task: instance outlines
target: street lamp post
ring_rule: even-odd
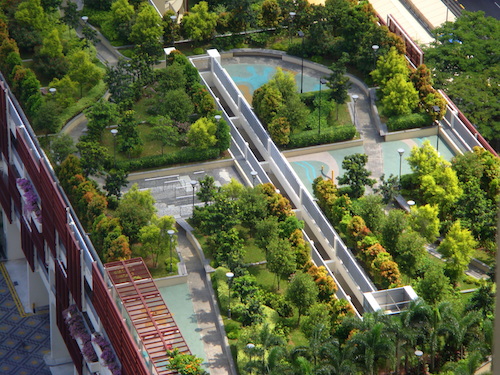
[[[191,180],[190,183],[192,187],[192,205],[194,211],[195,194],[195,190],[197,183],[197,181],[195,180]]]
[[[319,98],[319,102],[318,121],[318,135],[320,135],[321,125],[321,99],[322,101],[321,93],[322,85],[327,83],[326,79],[322,78],[320,79]]]
[[[441,125],[438,119],[437,119],[439,114],[441,110],[439,106],[435,105],[432,108],[433,111],[436,117],[436,119],[435,119],[438,129],[437,134],[436,151],[439,152],[439,147],[440,129]]]
[[[175,233],[175,231],[171,229],[167,231],[168,236],[169,234],[170,246],[170,273],[174,272],[173,271],[172,260],[172,246],[173,236]]]
[[[230,272],[228,272],[227,271],[226,276],[228,280],[228,319],[231,319],[231,283],[233,276],[234,278],[234,273]]]
[[[221,115],[215,115],[214,117],[217,123],[219,123],[222,117]]]
[[[255,186],[255,181],[258,174],[259,173],[254,170],[253,169],[250,173],[252,177],[252,184],[254,188]]]
[[[421,361],[423,355],[423,351],[419,350],[417,350],[414,352],[418,359],[418,371],[416,372],[420,373]]]
[[[379,48],[379,46],[375,44],[376,45],[372,45],[373,55],[373,61],[374,59],[373,66],[374,71],[376,67],[376,59]]]
[[[403,148],[400,148],[396,151],[398,152],[400,157],[399,170],[399,183],[401,183],[401,179],[402,165],[402,157],[405,151]]]
[[[255,344],[251,343],[248,343],[246,346],[247,350],[248,348],[249,356],[249,363],[253,362],[252,361],[252,356],[254,347],[255,349]],[[251,375],[253,372],[253,371],[251,368],[250,371]]]
[[[353,107],[354,126],[356,126],[356,103],[359,97],[357,94],[354,94],[351,96],[354,104]]]
[[[303,86],[304,68],[304,43],[305,35],[303,31],[298,31],[298,36],[302,39],[301,44],[301,84],[300,89],[301,95],[303,92]]]
[[[51,96],[55,95],[55,94],[57,90],[56,88],[49,88],[49,92],[51,95]]]
[[[177,16],[175,15],[171,15],[170,18],[172,22],[172,45],[174,48],[175,44],[175,25],[177,20]]]
[[[293,20],[296,14],[295,12],[289,12],[290,19],[289,34],[290,38],[289,43],[290,46],[292,39],[292,34],[293,24]]]
[[[116,136],[118,132],[118,130],[116,129],[111,129],[110,131],[113,136],[113,140],[114,148],[113,146],[114,156],[114,167],[116,170]]]

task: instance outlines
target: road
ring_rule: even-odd
[[[464,6],[466,10],[471,11],[476,11],[483,10],[487,16],[491,16],[499,20],[500,20],[500,0],[460,0],[460,3]]]

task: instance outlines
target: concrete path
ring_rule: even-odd
[[[181,253],[187,269],[188,277],[188,285],[191,295],[199,328],[199,332],[203,342],[205,354],[208,362],[207,365],[211,375],[224,375],[231,374],[229,361],[224,352],[222,347],[224,338],[218,328],[217,323],[219,316],[215,311],[211,291],[211,286],[207,285],[206,281],[207,277],[204,266],[186,236],[184,229],[180,228],[178,235],[178,249]]]

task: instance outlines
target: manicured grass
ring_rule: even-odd
[[[252,266],[248,268],[249,273],[256,278],[257,282],[262,288],[266,290],[275,292],[277,288],[277,282],[275,282],[275,275],[269,271],[267,269],[265,264],[260,265]],[[281,289],[286,283],[285,281],[281,281],[280,285]]]
[[[306,346],[309,344],[309,340],[307,339],[303,333],[300,328],[296,328],[290,332],[289,338],[289,342],[288,344],[294,347],[301,346]]]
[[[251,239],[247,241],[245,248],[245,252],[244,263],[252,263],[259,262],[265,260],[265,253],[262,249],[255,245],[253,239]]]
[[[143,150],[139,157],[151,156],[158,155],[162,155],[162,147],[161,142],[157,141],[152,141],[150,137],[152,131],[151,127],[145,124],[139,124],[138,129],[139,135],[143,142]],[[109,155],[113,158],[114,152],[114,139],[112,135],[109,131],[105,131],[102,138],[101,145],[108,148]],[[116,154],[116,161],[124,161],[129,159],[128,155],[118,151],[118,147],[117,145]],[[179,148],[168,146],[163,146],[163,154],[178,150]]]

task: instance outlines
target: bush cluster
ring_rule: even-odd
[[[387,126],[390,131],[395,131],[409,129],[424,127],[432,124],[432,118],[426,113],[414,113],[406,115],[396,116],[389,118],[387,122]]]
[[[219,151],[217,148],[199,149],[188,147],[178,151],[163,155],[149,156],[136,159],[119,162],[117,162],[117,168],[129,172],[143,169],[163,167],[171,165],[215,159],[219,157]]]
[[[356,128],[352,125],[343,125],[325,131],[319,134],[314,130],[297,134],[292,134],[290,137],[290,142],[284,147],[287,149],[298,148],[316,145],[345,141],[353,139],[356,134]]]

